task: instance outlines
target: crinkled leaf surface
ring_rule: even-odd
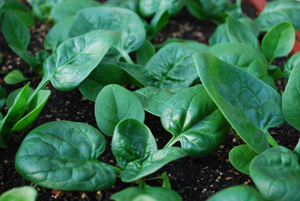
[[[249,73],[233,65],[223,61],[208,53],[197,53],[194,56],[199,76],[206,90],[232,126],[240,136],[252,149],[258,153],[260,153],[269,147],[269,145],[266,134],[268,134],[268,128],[280,125],[284,122],[284,119],[281,108],[281,96],[272,88],[260,80]]]
[[[122,120],[129,118],[137,119],[141,122],[144,122],[145,116],[144,110],[142,105],[137,97],[133,93],[122,87],[118,85],[112,84],[113,85],[108,85],[101,90],[96,99],[95,104],[95,115],[98,126],[103,133],[107,135],[112,136],[114,132],[116,125]]]
[[[112,151],[117,160],[118,165],[123,169],[126,169],[126,167],[129,163],[134,161],[141,162],[147,158],[154,152],[157,150],[157,145],[155,139],[152,134],[149,128],[141,122],[135,119],[125,119],[117,124],[113,135],[112,144]]]
[[[0,196],[0,201],[35,201],[37,196],[37,191],[34,187],[30,186],[22,186],[24,187],[20,187],[12,189],[8,191],[7,191]]]
[[[57,89],[62,91],[66,91],[71,90],[78,86],[94,69],[99,63],[106,53],[112,44],[117,40],[119,35],[117,32],[105,30],[95,30],[83,35],[76,37],[68,39],[59,46],[56,51],[52,56],[48,57],[44,63],[44,77],[50,80],[53,86]]]
[[[250,166],[250,174],[255,184],[260,192],[266,200],[287,201],[295,201],[300,200],[300,168],[298,159],[297,155],[290,150],[282,146],[278,146],[267,150],[262,153],[254,158]]]
[[[230,126],[218,108],[209,96],[202,85],[198,85],[193,87],[185,89],[175,95],[164,104],[163,111],[161,117],[161,121],[164,128],[173,135],[172,142],[180,141],[183,149],[188,152],[190,156],[199,157],[207,155],[219,147],[229,132]]]
[[[131,182],[146,176],[153,173],[162,167],[170,162],[186,156],[188,155],[188,153],[182,149],[178,147],[169,147],[159,150],[158,150],[153,153],[145,160],[140,164],[140,163],[133,162],[128,164],[126,169],[120,173],[121,180],[124,182]]]
[[[28,134],[22,143],[17,153],[15,165],[16,169],[23,177],[32,182],[43,187],[61,190],[75,190],[88,191],[106,189],[110,188],[114,184],[116,177],[115,173],[112,167],[104,163],[98,161],[97,158],[102,154],[105,149],[106,143],[104,136],[95,128],[87,124],[77,122],[63,121],[57,121],[44,124],[35,129]]]

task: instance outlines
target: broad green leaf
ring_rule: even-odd
[[[260,80],[249,73],[231,64],[227,63],[208,53],[197,53],[194,56],[199,76],[205,88],[210,96],[222,112],[228,121],[236,131],[238,134],[255,152],[260,153],[269,147],[269,145],[267,137],[269,137],[268,128],[281,125],[284,121],[284,119],[281,108],[281,97],[275,90]]]
[[[128,118],[138,119],[140,122],[144,122],[145,116],[144,110],[142,105],[138,99],[133,93],[122,87],[118,85],[112,84],[113,85],[108,85],[101,90],[96,99],[95,104],[95,115],[98,126],[103,133],[109,136],[113,135],[116,125],[121,121]]]
[[[290,150],[282,146],[278,146],[267,150],[262,153],[254,158],[251,163],[250,168],[250,174],[256,186],[265,200],[288,201],[295,201],[300,200],[300,168],[297,155],[296,155]]]
[[[208,199],[207,201],[250,201],[264,201],[264,200],[257,190],[252,187],[251,187],[239,185],[237,186],[235,186],[227,188],[223,190],[222,190],[213,196]]]
[[[229,42],[230,41],[229,36],[227,30],[227,28],[226,23],[225,23],[218,25],[218,26],[215,30],[214,32],[209,39],[209,42],[210,46],[213,46],[219,43]]]
[[[22,88],[17,89],[9,94],[6,100],[6,105],[9,110],[12,106],[13,106],[14,102],[16,99],[16,98],[20,92],[21,91],[23,90],[23,86]],[[33,90],[30,86],[29,89],[29,97],[31,96],[34,91],[34,88]]]
[[[166,41],[161,44],[155,45],[155,49],[160,49],[165,46],[171,43],[182,43],[187,45],[196,49],[198,49],[198,51],[206,52],[209,48],[210,47],[202,43],[192,40],[184,39],[172,38],[168,38]]]
[[[102,29],[116,31],[120,33],[120,37],[118,41],[114,43],[114,46],[125,59],[129,58],[128,54],[133,51],[137,50],[143,45],[146,38],[146,33],[143,22],[142,22],[137,14],[130,10],[121,8],[113,7],[98,7],[94,8],[87,8],[79,11],[76,15],[70,30],[69,35],[70,37],[78,36],[93,30]]]
[[[59,3],[55,4],[51,10],[51,15],[54,20],[58,22],[69,17],[74,17],[79,10],[90,7],[95,7],[100,6],[102,5],[98,2],[93,0],[67,0]]]
[[[296,1],[275,1],[271,2],[268,2],[268,3],[260,14],[256,20],[260,25],[262,31],[266,31],[268,30],[275,25],[281,22],[286,21],[290,22],[294,27],[296,30],[300,30],[299,11],[300,13],[300,2]]]
[[[160,11],[156,12],[149,25],[147,28],[147,39],[153,39],[159,31],[160,31],[168,24],[170,16],[167,10],[158,10]]]
[[[151,174],[155,172],[162,167],[172,161],[179,159],[188,155],[189,154],[182,149],[178,147],[169,147],[159,150],[158,150],[153,153],[145,160],[140,164],[141,163],[138,163],[132,162],[127,165],[127,169],[121,172],[120,173],[121,180],[124,182],[131,182]]]
[[[87,124],[77,122],[63,121],[57,121],[44,124],[35,129],[28,134],[22,143],[16,155],[15,168],[22,176],[31,182],[44,187],[54,189],[72,191],[91,191],[107,189],[113,185],[116,179],[116,175],[112,167],[104,163],[98,161],[97,158],[104,152],[106,144],[104,136],[95,128]]]
[[[50,56],[50,53],[48,51],[44,50],[40,50],[36,55],[36,59],[42,63]]]
[[[196,86],[182,90],[176,94],[164,104],[161,119],[162,124],[165,129],[173,135],[170,145],[174,144],[176,141],[180,141],[181,147],[193,157],[201,157],[207,155],[218,148],[224,140],[229,132],[230,128],[231,128],[224,117],[221,112],[207,93],[202,85],[196,85]]]
[[[57,89],[62,91],[66,91],[71,90],[78,86],[94,69],[99,63],[106,53],[110,47],[118,38],[119,34],[113,31],[103,30],[95,30],[83,35],[69,39],[64,42],[58,47],[56,51],[52,56],[48,57],[44,63],[44,77],[50,80],[53,86]]]
[[[47,101],[50,95],[50,90],[41,90],[36,94],[30,102],[28,106],[27,115],[17,122],[12,129],[12,131],[16,131],[24,129],[29,127],[35,120],[40,113]]]
[[[128,77],[127,73],[118,66],[118,65],[110,63],[100,63],[89,75],[78,87],[81,93],[88,99],[94,102],[95,102],[97,96],[104,86],[111,84],[117,84],[122,85],[126,83],[129,78]]]
[[[295,153],[298,157],[300,160],[300,139],[299,139],[297,144],[293,151],[293,153]]]
[[[0,8],[2,8],[5,3],[4,0],[0,0]]]
[[[15,84],[23,82],[29,80],[30,78],[25,77],[21,71],[17,69],[15,70],[14,70],[7,74],[4,78],[4,82],[7,84]]]
[[[153,16],[156,12],[160,11],[164,11],[167,10],[170,16],[172,16],[176,14],[183,8],[185,1],[183,0],[140,0],[139,3],[139,10],[141,14],[145,17],[149,17]]]
[[[202,5],[200,1],[198,0],[188,0],[190,1],[186,1],[186,6],[189,12],[195,17],[199,19],[204,20],[205,18],[203,11]]]
[[[254,36],[258,37],[260,33],[260,28],[259,24],[255,21],[248,17],[241,17],[243,18],[240,18],[237,20],[243,24],[245,24],[249,29],[250,27],[250,29],[254,35]]]
[[[22,49],[26,50],[30,40],[30,36],[29,31],[28,31],[26,26],[20,18],[14,14],[9,12],[5,12],[2,17],[2,20],[1,29],[4,35],[4,36],[8,43],[13,45],[21,49]]]
[[[125,0],[109,0],[103,5],[111,6],[115,6],[123,8],[129,9],[135,12],[136,13],[138,13],[138,8],[139,0],[129,0],[123,1]]]
[[[136,56],[137,64],[144,66],[145,66],[150,59],[155,53],[155,51],[154,47],[150,41],[148,40],[146,40],[143,46],[138,50],[137,49]]]
[[[112,151],[117,160],[118,165],[123,169],[126,169],[128,163],[136,161],[137,162],[141,162],[148,158],[151,154],[157,150],[157,145],[154,137],[149,128],[145,125],[139,121],[135,119],[125,119],[118,123],[116,127],[113,135],[112,144]]]
[[[295,41],[295,31],[292,25],[288,22],[281,22],[270,29],[264,37],[262,41],[262,45],[261,45],[264,55],[271,60],[272,62],[275,58],[284,56],[290,53],[290,52],[293,48]]]
[[[257,59],[260,59],[264,64],[268,64],[263,54],[257,49],[250,45],[239,43],[225,42],[227,43],[223,43],[217,44],[211,47],[208,51],[210,53],[216,56],[220,59],[231,64],[244,68],[249,67],[252,62]]]
[[[238,146],[233,148],[229,153],[229,159],[232,165],[239,171],[245,174],[250,175],[250,171],[249,168],[250,164],[254,157],[258,155],[256,152],[247,145],[240,145]]]
[[[0,197],[0,201],[35,201],[37,196],[37,191],[34,187],[28,186],[22,186],[24,187],[20,187],[9,190],[3,193]]]
[[[198,50],[191,47],[187,45],[179,43],[173,43],[166,46],[161,49],[150,59],[145,68],[148,71],[152,78],[152,81],[148,84],[162,89],[166,89],[175,92],[188,87],[197,79],[197,75],[195,65],[192,56],[192,54],[198,51]]]
[[[69,38],[68,33],[71,27],[72,23],[74,19],[74,16],[70,16],[72,17],[68,17],[62,20],[61,20],[52,27],[48,33],[44,41],[44,48],[47,50],[51,50],[51,48],[54,52],[58,46],[63,42]]]
[[[284,115],[287,122],[298,130],[300,130],[300,111],[299,113],[300,105],[300,101],[299,103],[300,97],[299,89],[300,85],[300,79],[299,81],[300,72],[300,64],[297,64],[293,69],[288,82],[285,89],[282,100],[282,106]]]
[[[131,187],[116,193],[111,196],[110,199],[117,201],[182,201],[182,199],[178,193],[170,189],[159,187],[155,187],[148,186],[144,187]]]
[[[34,14],[38,19],[43,20],[51,18],[50,13],[53,6],[58,3],[65,1],[66,0],[28,0],[28,2],[31,6]]]
[[[135,91],[135,93],[140,100],[143,105],[145,110],[150,113],[152,114],[160,117],[162,113],[163,107],[163,106],[165,103],[167,101],[175,94],[165,89],[160,89],[155,87],[149,86],[148,86]]]
[[[286,76],[288,80],[289,78],[289,77],[293,69],[296,65],[300,63],[300,52],[295,53],[297,54],[292,55],[284,65],[284,72],[286,72]]]
[[[0,85],[0,108],[4,107],[6,100],[7,94],[4,88]]]
[[[226,22],[226,26],[228,35],[230,42],[244,43],[245,44],[251,45],[255,47],[258,47],[259,42],[255,35],[253,34],[251,29],[249,27],[238,20],[231,17],[228,17]]]

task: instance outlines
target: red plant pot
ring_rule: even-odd
[[[260,13],[263,10],[267,3],[267,1],[265,0],[248,0]],[[294,47],[292,51],[291,50],[291,54],[295,54],[296,52],[300,51],[300,31],[296,31],[296,39]]]

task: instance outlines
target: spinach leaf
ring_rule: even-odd
[[[182,89],[190,86],[194,81],[197,77],[195,65],[193,61],[192,54],[198,51],[198,50],[191,47],[187,45],[179,43],[173,43],[164,47],[157,52],[149,61],[146,65],[145,68],[150,75],[152,79],[149,83],[149,85],[155,86],[162,89],[167,89],[173,92],[177,92]]]
[[[65,1],[66,0],[28,0],[28,2],[31,6],[33,11],[33,13],[38,19],[43,20],[51,18],[50,13],[53,6],[58,3]]]
[[[95,115],[98,126],[103,133],[109,136],[112,136],[114,132],[116,126],[120,121],[125,119],[130,118],[136,119],[141,122],[144,122],[145,116],[143,106],[135,95],[126,89],[118,85],[112,84],[113,85],[108,85],[101,90],[96,99],[95,104]]]
[[[231,163],[236,169],[245,174],[250,175],[250,171],[249,168],[250,164],[254,157],[258,155],[256,152],[247,145],[240,145],[238,146],[233,148],[229,153],[229,159]]]
[[[270,29],[264,37],[262,41],[262,50],[264,54],[270,61],[271,64],[273,60],[278,57],[284,56],[290,53],[290,52],[293,48],[295,41],[295,31],[292,25],[288,22],[281,22]]]
[[[44,63],[44,78],[51,81],[52,85],[57,89],[62,91],[66,91],[71,90],[78,86],[93,70],[97,66],[108,50],[118,37],[118,33],[112,31],[104,30],[95,30],[83,35],[69,39],[64,42],[58,47],[56,51],[52,56],[48,57]]]
[[[149,17],[153,16],[156,12],[160,11],[164,11],[167,10],[169,15],[172,16],[178,13],[183,7],[185,2],[183,1],[185,0],[140,0],[139,3],[139,9],[141,14],[145,17]]]
[[[202,43],[192,40],[184,39],[172,38],[168,38],[165,42],[161,44],[155,45],[155,49],[160,49],[165,46],[171,43],[182,43],[187,45],[196,49],[198,49],[198,51],[200,51],[204,52],[208,50],[209,48],[208,46]]]
[[[199,76],[205,88],[210,96],[214,101],[229,122],[239,135],[255,152],[260,153],[269,147],[268,139],[273,146],[277,145],[276,141],[272,138],[268,132],[268,128],[280,125],[284,122],[284,119],[281,108],[281,97],[275,90],[260,80],[249,73],[231,64],[225,62],[208,53],[197,53],[194,56]]]
[[[121,0],[107,0],[109,1],[105,2],[105,5],[110,6],[115,6],[123,8],[129,9],[135,12],[136,13],[138,13],[138,6],[139,0],[125,0],[127,1]]]
[[[294,27],[298,31],[300,28],[299,14],[300,10],[300,2],[296,1],[274,1],[272,2],[268,2],[268,3],[260,14],[256,19],[256,20],[260,25],[262,31],[266,31],[268,30],[275,25],[281,22],[286,21],[290,22]]]
[[[29,80],[30,78],[25,77],[21,71],[17,69],[14,70],[7,74],[4,78],[4,82],[7,84],[15,84],[23,82]]]
[[[164,128],[174,136],[167,146],[170,146],[179,140],[182,148],[189,153],[190,156],[197,157],[201,157],[207,155],[218,148],[224,140],[229,132],[230,126],[218,108],[209,96],[202,85],[196,85],[196,86],[182,90],[176,94],[164,104],[163,111],[161,117],[161,121]]]
[[[120,173],[121,180],[124,182],[131,182],[146,176],[153,173],[162,167],[170,162],[186,156],[189,154],[182,149],[178,147],[168,147],[160,150],[158,150],[153,153],[145,160],[142,163],[132,162],[128,164],[126,169]]]
[[[1,108],[5,105],[6,99],[7,94],[4,88],[0,85],[0,108]]]
[[[142,47],[138,50],[137,49],[136,56],[137,64],[144,66],[145,66],[150,59],[155,53],[155,51],[154,47],[150,41],[148,40],[146,40]]]
[[[156,12],[150,23],[147,27],[147,39],[149,39],[149,40],[155,37],[156,34],[160,31],[168,24],[170,16],[167,10],[160,10]]]
[[[26,179],[43,187],[62,190],[78,190],[88,191],[106,189],[110,188],[115,183],[116,175],[112,167],[104,163],[98,161],[97,158],[102,154],[105,149],[106,143],[104,136],[95,128],[87,124],[77,122],[61,121],[57,121],[44,124],[35,129],[28,134],[22,143],[17,153],[15,165],[16,170]]]
[[[292,55],[284,65],[284,71],[286,74],[286,76],[287,80],[288,80],[291,73],[293,69],[296,65],[300,63],[300,52],[295,53],[297,54]]]
[[[23,89],[23,87],[18,89],[17,89],[9,94],[6,100],[6,105],[9,110],[13,105],[16,99],[16,98],[18,95]],[[29,89],[29,97],[33,94],[34,90],[34,88],[33,90],[30,86]]]
[[[12,189],[8,191],[7,191],[0,196],[0,201],[35,201],[37,196],[37,191],[34,187],[28,186],[22,186],[24,187],[20,187]]]
[[[297,155],[300,160],[300,140],[299,138],[298,142],[295,147],[293,151],[293,153]]]
[[[224,23],[217,26],[217,27],[211,36],[208,41],[209,41],[210,46],[213,46],[219,43],[229,42],[230,41],[229,36],[227,31],[227,27],[226,23]]]
[[[165,103],[167,101],[175,94],[165,89],[160,89],[155,87],[149,86],[147,87],[145,87],[136,91],[135,90],[135,94],[139,99],[143,105],[145,110],[150,113],[152,114],[160,117],[162,113],[163,107],[163,106]]]
[[[125,119],[118,123],[116,127],[113,135],[112,144],[112,151],[117,160],[118,165],[123,169],[126,169],[128,163],[133,162],[142,162],[157,150],[157,145],[155,139],[152,134],[148,127],[139,121],[135,119]]]
[[[133,63],[130,58],[128,54],[133,51],[137,50],[143,45],[146,38],[146,33],[143,22],[142,22],[137,14],[130,10],[121,8],[113,7],[99,7],[95,8],[87,8],[79,11],[76,15],[70,30],[69,37],[78,36],[93,30],[103,29],[116,31],[121,33],[120,39],[113,45],[127,62]]]
[[[226,201],[262,201],[264,200],[257,190],[252,187],[251,187],[240,185],[236,186],[235,186],[227,188],[219,192],[213,196],[208,199],[207,201],[221,201],[219,200]]]
[[[250,174],[253,180],[264,199],[269,200],[287,201],[290,200],[300,200],[300,167],[298,161],[298,157],[290,150],[282,146],[278,146],[267,150],[262,153],[254,158],[251,163],[250,168]]]

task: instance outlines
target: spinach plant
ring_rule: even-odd
[[[0,195],[0,201],[35,201],[37,196],[37,191],[34,187],[28,186],[23,186],[25,187],[20,187],[7,191]]]

